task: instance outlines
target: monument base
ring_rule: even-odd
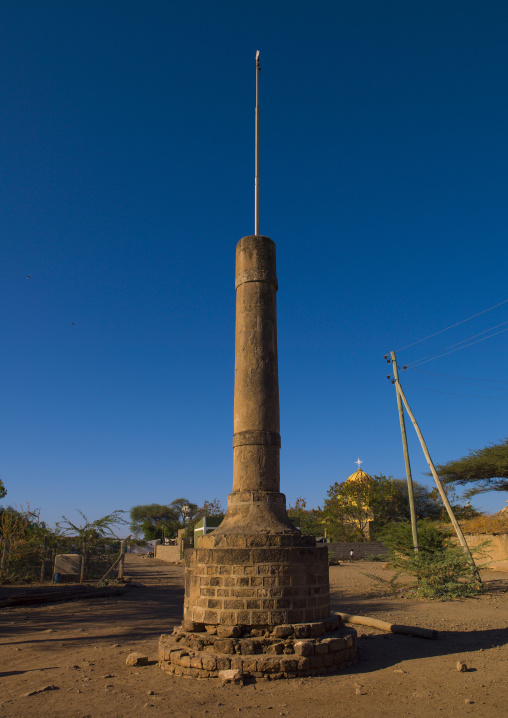
[[[356,630],[345,627],[340,617],[331,616],[325,620],[307,623],[286,624],[268,628],[242,628],[238,626],[213,625],[199,624],[186,621],[170,635],[163,634],[159,641],[159,666],[168,673],[198,678],[220,678],[223,671],[234,671],[238,680],[273,680],[285,678],[293,678],[333,673],[355,662],[357,653]]]

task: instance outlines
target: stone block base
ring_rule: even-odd
[[[218,530],[200,540],[198,549],[186,551],[184,619],[198,623],[263,627],[323,620],[330,614],[327,546],[316,546],[314,537],[301,536],[296,532],[289,535],[257,534],[252,536],[237,534],[219,534]]]
[[[238,670],[245,680],[272,680],[284,678],[292,678],[333,673],[356,661],[357,647],[355,630],[344,626],[340,618],[332,616],[324,621],[294,624],[287,624],[261,629],[252,628],[244,630],[238,626],[218,626],[201,624],[185,625],[195,630],[184,630],[184,626],[175,629],[171,635],[163,634],[159,642],[159,667],[169,673],[196,678],[217,678],[221,671]]]

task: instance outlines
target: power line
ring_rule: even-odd
[[[508,397],[496,397],[488,396],[470,395],[466,395],[442,391],[423,387],[404,383],[406,384],[403,385],[408,387],[420,389],[426,391],[430,391],[434,393],[438,393],[448,395],[460,397],[473,398],[491,399],[498,400],[503,400],[508,401]]]
[[[480,377],[465,377],[454,375],[445,374],[428,371],[419,369],[418,367],[409,366],[406,368],[410,368],[416,371],[430,375],[448,379],[452,381],[456,381],[460,383],[466,383],[480,381],[493,383],[508,384],[508,381],[497,380],[493,379],[487,379]],[[504,389],[503,387],[491,387],[494,388],[499,388],[497,389],[508,391],[508,389]],[[480,384],[472,384],[470,385],[483,386]]]
[[[481,335],[486,332],[508,323],[508,322],[503,322],[502,324],[498,325],[466,339],[462,341],[445,348],[444,352],[439,352],[427,356],[410,364],[405,365],[414,369],[415,365],[419,365],[440,357],[453,353],[461,349],[468,347],[485,340],[491,338],[508,330],[507,328],[476,341],[462,346],[457,346],[464,342]],[[446,349],[450,349],[452,351],[446,351]]]
[[[426,340],[433,337],[438,335],[448,330],[466,322],[472,319],[496,308],[502,305],[508,301],[507,299],[489,308],[475,314],[467,318],[449,326],[439,331],[425,337],[401,348],[395,351],[402,351]]]

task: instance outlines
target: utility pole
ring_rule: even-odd
[[[456,533],[457,537],[465,552],[469,556],[475,576],[480,584],[482,583],[479,572],[461,529],[457,521],[452,508],[434,466],[422,434],[414,416],[410,409],[407,400],[398,381],[396,384],[397,391],[401,398],[414,426],[419,439],[428,464],[444,504]]]
[[[415,553],[418,553],[418,543],[417,522],[415,510],[412,477],[409,455],[408,450],[407,439],[403,409],[401,398],[398,389],[399,385],[398,370],[395,352],[392,350],[391,355],[396,391],[397,402],[399,417],[402,441],[407,481],[408,488],[408,492],[412,530],[413,544]]]

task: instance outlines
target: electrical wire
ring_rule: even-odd
[[[502,324],[498,325],[466,339],[462,341],[445,348],[444,352],[438,352],[406,365],[409,368],[413,368],[417,365],[423,364],[433,360],[433,359],[442,357],[485,340],[491,338],[508,330],[507,328],[478,340],[462,346],[457,346],[470,339],[474,338],[505,324],[508,322],[503,322]],[[446,349],[450,349],[452,351],[446,351]]]
[[[466,395],[442,391],[423,387],[404,383],[404,387],[408,386],[408,387],[420,389],[426,391],[460,397],[473,398],[490,399],[499,400],[503,400],[508,401],[508,397],[478,396],[480,395]]]
[[[475,386],[483,386],[480,384],[472,384],[469,382],[475,382],[479,381],[502,384],[508,384],[508,381],[497,380],[493,379],[487,379],[479,377],[472,378],[433,372],[419,369],[418,367],[407,366],[407,367],[424,374],[440,377],[448,380]],[[500,390],[508,391],[508,388],[500,387],[490,387],[493,388],[497,388]]]
[[[475,314],[467,318],[449,326],[439,331],[425,337],[401,348],[395,351],[402,351],[415,345],[427,340],[461,324],[462,324],[472,319],[496,308],[502,305],[508,301],[507,299],[489,308]]]

